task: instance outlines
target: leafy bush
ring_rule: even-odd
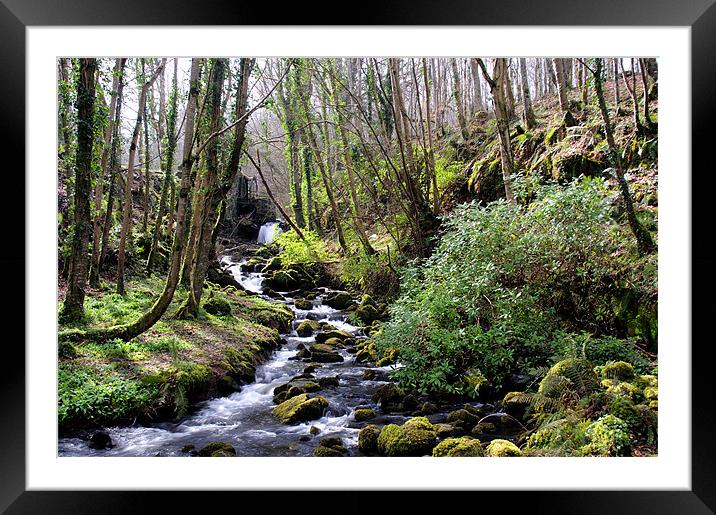
[[[275,239],[275,243],[282,248],[281,257],[281,262],[284,267],[288,268],[293,264],[306,264],[321,261],[329,261],[335,259],[335,255],[329,250],[325,243],[315,232],[306,230],[302,232],[306,240],[302,240],[295,231],[291,230],[279,234]]]
[[[605,183],[599,179],[578,179],[566,186],[546,185],[533,191],[534,201],[526,206],[499,200],[484,207],[473,202],[459,207],[443,221],[446,231],[433,255],[421,263],[414,262],[402,273],[401,296],[391,308],[391,319],[376,339],[379,350],[398,345],[403,366],[396,373],[396,378],[408,387],[423,391],[439,391],[464,394],[475,393],[466,377],[483,375],[495,389],[501,387],[509,374],[545,364],[559,351],[560,331],[575,326],[598,327],[600,295],[607,295],[613,282],[623,272],[625,259],[633,264],[637,256],[633,237],[614,221]],[[609,348],[616,345],[613,340],[606,340],[589,351],[615,359]],[[630,273],[644,273],[643,269],[634,264]],[[522,191],[519,179],[515,190]]]

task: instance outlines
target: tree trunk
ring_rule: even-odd
[[[470,134],[467,127],[462,99],[462,93],[460,83],[460,78],[457,67],[457,61],[453,57],[450,62],[453,78],[453,96],[456,106],[457,116],[461,133],[464,141],[468,142],[470,138]]]
[[[125,183],[124,199],[122,223],[118,255],[117,280],[117,294],[125,295],[124,275],[125,271],[126,252],[126,241],[131,229],[132,193],[132,186],[134,171],[134,163],[136,156],[138,139],[143,117],[143,113],[146,101],[147,92],[152,83],[156,80],[160,71],[164,69],[161,65],[147,83],[143,85],[139,96],[137,121],[136,122],[130,147],[127,172]]]
[[[604,96],[602,84],[602,59],[595,59],[596,65],[594,72],[595,86],[595,91],[605,127],[606,138],[609,146],[610,152],[614,158],[616,166],[616,173],[620,188],[621,195],[630,228],[636,239],[639,252],[643,255],[654,252],[656,249],[650,234],[639,222],[634,211],[633,202],[629,190],[628,184],[626,180],[620,155],[615,143],[611,124]]]
[[[618,60],[613,58],[613,66],[614,80],[613,84],[615,107],[615,116],[619,116],[620,104],[619,78]]]
[[[651,119],[649,109],[649,88],[646,67],[646,59],[638,59],[643,88],[643,116],[645,124],[646,129],[650,132],[652,132],[654,128],[654,125]]]
[[[99,264],[100,252],[101,248],[102,220],[104,216],[102,209],[103,193],[103,185],[105,180],[107,180],[107,171],[109,159],[110,148],[112,144],[112,138],[114,131],[116,109],[121,69],[123,68],[122,59],[116,59],[113,75],[113,80],[110,105],[108,115],[108,124],[105,131],[104,140],[104,146],[102,151],[100,167],[101,172],[96,182],[95,193],[95,215],[93,229],[93,237],[92,254],[90,266],[89,283],[91,287],[96,288],[100,287]]]
[[[167,131],[166,138],[164,142],[165,147],[163,167],[165,172],[154,229],[152,242],[145,269],[149,272],[153,269],[156,256],[161,235],[161,229],[167,206],[167,198],[170,186],[173,182],[172,178],[176,140],[177,98],[178,97],[177,86],[177,63],[178,59],[174,59],[174,71],[169,111],[167,118]],[[161,88],[160,105],[163,104],[163,88]],[[163,116],[164,111],[163,107],[160,107],[160,116]],[[160,142],[162,141],[162,129],[159,130]]]
[[[504,83],[503,76],[506,71],[506,64],[504,58],[496,58],[494,68],[494,78],[490,77],[484,64],[481,58],[478,61],[484,76],[491,89],[495,106],[495,111],[499,137],[502,172],[506,198],[509,203],[514,203],[514,197],[512,189],[512,182],[511,177],[514,170],[513,160],[511,152],[509,129],[509,123],[504,92]]]
[[[349,186],[353,207],[353,212],[356,232],[367,255],[372,255],[376,253],[367,236],[364,221],[364,214],[357,194],[352,159],[350,155],[347,137],[343,128],[347,123],[341,109],[345,108],[345,102],[341,102],[337,90],[336,79],[335,75],[336,71],[329,63],[331,78],[332,99],[335,106],[335,110],[337,117],[337,122],[336,129],[341,141],[341,148],[344,162],[348,175]]]
[[[217,210],[220,200],[220,191],[218,163],[219,140],[215,137],[206,147],[206,160],[205,189],[203,212],[197,227],[197,237],[191,262],[189,295],[178,316],[182,318],[197,317],[203,291],[203,285],[209,266],[211,256],[213,228],[217,220]],[[207,96],[207,114],[210,118],[210,134],[214,134],[220,129],[221,118],[222,91],[227,59],[215,59],[212,76],[211,88]],[[201,207],[195,204],[195,210]],[[191,257],[187,254],[187,260]]]
[[[561,58],[553,58],[552,61],[555,75],[560,107],[562,111],[568,111],[569,106],[568,103],[567,89],[563,67],[563,63]]]
[[[77,87],[77,150],[75,168],[74,221],[74,231],[72,243],[72,265],[70,271],[67,291],[60,315],[60,319],[65,322],[79,321],[84,315],[84,300],[88,271],[88,246],[91,226],[90,205],[91,176],[94,121],[95,84],[96,59],[80,59]]]
[[[483,101],[482,96],[482,91],[479,73],[479,67],[477,63],[476,58],[470,58],[471,71],[473,80],[473,114],[485,110]],[[428,89],[426,81],[426,90]]]
[[[429,164],[428,169],[430,174],[432,185],[432,192],[433,214],[438,215],[440,208],[440,202],[435,167],[433,139],[431,123],[430,100],[430,90],[427,73],[427,60],[423,57],[423,75],[426,100],[426,114],[425,118],[428,141],[428,146]],[[481,92],[475,96],[479,101],[479,110],[484,111],[484,106],[482,102],[482,97]],[[479,88],[479,76],[476,80],[476,88]],[[477,66],[476,61],[474,66]]]
[[[631,58],[632,85],[629,84],[629,80],[627,79],[623,64],[620,59],[620,64],[623,80],[626,87],[632,100],[633,114],[634,124],[636,133],[640,133],[642,129],[642,126],[639,114],[638,98],[636,94],[635,81],[634,60]]]
[[[529,82],[525,58],[519,58],[521,81],[523,95],[524,113],[524,121],[528,129],[534,128],[537,124],[532,105],[529,88]]]
[[[132,324],[111,329],[105,333],[104,337],[108,339],[116,337],[128,341],[149,329],[162,317],[172,300],[178,284],[186,224],[186,208],[190,185],[190,174],[193,162],[192,151],[199,85],[200,58],[193,58],[190,73],[190,86],[186,112],[183,154],[183,159],[180,167],[181,175],[177,211],[177,224],[174,236],[168,277],[161,295],[150,309],[145,314]]]

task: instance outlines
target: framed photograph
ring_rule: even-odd
[[[338,503],[359,506],[373,490],[397,490],[422,503],[425,491],[490,497],[513,508],[558,513],[712,513],[716,506],[707,324],[713,313],[711,230],[709,154],[712,127],[716,9],[709,0],[683,5],[630,1],[617,8],[578,2],[418,5],[402,2],[359,10],[349,26],[277,9],[267,27],[264,9],[221,2],[128,3],[1,0],[0,25],[6,78],[0,84],[7,154],[19,157],[5,201],[7,277],[14,291],[24,291],[24,346],[6,344],[0,507],[10,513],[125,512],[155,500],[165,509],[200,507],[212,496],[311,506],[332,490]],[[398,509],[403,496],[374,501]]]

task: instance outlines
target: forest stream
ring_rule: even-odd
[[[103,430],[111,437],[114,447],[102,450],[91,449],[86,440],[78,436],[59,439],[59,456],[186,456],[189,448],[200,449],[211,442],[221,441],[233,444],[238,456],[311,456],[320,440],[327,437],[339,437],[352,457],[361,454],[357,446],[359,430],[367,424],[401,424],[408,419],[408,415],[382,414],[372,398],[378,388],[388,382],[388,372],[399,364],[375,368],[375,377],[370,380],[364,378],[365,364],[357,363],[350,349],[337,349],[345,361],[335,363],[309,364],[297,356],[298,350],[315,342],[315,335],[299,337],[295,328],[306,319],[330,324],[337,329],[354,335],[357,340],[366,338],[361,329],[347,322],[347,313],[322,304],[322,298],[332,290],[318,287],[311,309],[298,309],[288,292],[281,292],[283,300],[296,316],[291,333],[281,335],[284,344],[273,352],[269,360],[256,369],[256,381],[228,396],[216,398],[197,405],[193,413],[177,422],[163,422],[145,426],[110,427]],[[272,412],[275,388],[306,372],[310,365],[309,372],[317,382],[325,378],[338,378],[338,386],[325,386],[318,392],[330,402],[321,418],[295,425],[281,424]],[[245,260],[235,256],[221,256],[221,262],[248,291],[254,292],[269,300],[275,300],[263,294],[263,273],[244,271]],[[371,407],[378,415],[366,422],[356,422],[353,413],[356,407]],[[444,421],[450,409],[427,416],[434,423]],[[491,406],[475,403],[482,410]],[[463,405],[450,407],[455,410]]]

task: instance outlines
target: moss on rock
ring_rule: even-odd
[[[316,331],[320,330],[320,325],[318,322],[311,320],[304,320],[296,327],[296,331],[299,337],[307,337],[312,335]]]
[[[358,447],[364,454],[376,454],[378,451],[378,440],[381,430],[379,427],[373,424],[369,424],[359,431],[358,440]]]
[[[198,456],[203,457],[231,457],[236,456],[236,451],[234,447],[230,444],[226,442],[211,442],[204,447],[198,451]]]
[[[328,401],[319,395],[310,399],[308,394],[304,393],[284,401],[273,409],[273,414],[278,417],[281,422],[285,424],[295,424],[320,418],[323,414],[323,412],[328,406]]]
[[[517,457],[523,455],[520,449],[512,442],[502,439],[494,439],[488,445],[486,451],[488,456],[493,457]]]
[[[375,410],[368,408],[362,408],[360,409],[356,409],[354,413],[354,418],[357,422],[368,420],[375,417]]]
[[[484,451],[479,440],[467,437],[462,437],[458,438],[448,438],[439,443],[432,451],[432,457],[480,457],[484,456]]]
[[[624,456],[629,454],[631,447],[631,438],[628,429],[627,423],[623,420],[613,415],[606,415],[601,417],[596,421],[589,425],[586,431],[586,435],[590,443],[582,448],[582,452],[586,455],[611,456]]]
[[[378,438],[378,449],[381,454],[385,456],[422,456],[431,453],[436,441],[436,432],[432,424],[424,417],[416,417],[410,419],[401,426],[394,424],[390,424],[384,427]]]
[[[601,372],[603,378],[608,379],[615,379],[621,381],[632,381],[635,377],[634,366],[624,361],[617,361],[615,362],[609,362],[602,367]]]

